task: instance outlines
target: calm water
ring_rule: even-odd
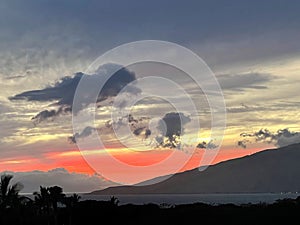
[[[204,203],[213,204],[221,204],[232,203],[236,204],[257,203],[263,202],[268,203],[272,203],[278,199],[291,198],[297,198],[300,194],[294,193],[287,193],[281,194],[268,193],[264,194],[192,194],[186,195],[187,194],[179,195],[181,194],[168,195],[115,195],[119,200],[121,204],[126,204],[130,203],[135,204],[143,204],[152,203],[159,204],[163,203],[172,204],[184,204],[200,202]],[[81,195],[81,200],[109,200],[111,196],[101,195]]]

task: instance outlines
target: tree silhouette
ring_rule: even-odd
[[[40,213],[44,214],[50,221],[51,216],[54,220],[54,224],[57,224],[58,207],[58,203],[63,203],[64,201],[65,195],[62,188],[57,186],[48,187],[44,187],[40,186],[40,192],[35,192],[33,193],[35,197],[35,202],[38,207],[40,211]]]
[[[68,214],[69,218],[69,225],[73,224],[73,209],[79,201],[81,197],[77,194],[73,194],[73,195],[65,197],[63,202],[65,205],[67,209],[69,216]]]
[[[0,189],[0,207],[3,208],[8,208],[16,206],[20,204],[22,198],[20,198],[19,193],[23,188],[23,186],[22,184],[18,182],[12,185],[10,185],[10,183],[13,177],[12,175],[4,174],[2,176],[1,174]]]
[[[50,195],[48,189],[48,188],[40,186],[40,192],[33,192],[34,198],[35,203],[39,209],[39,213],[49,214],[50,210]]]
[[[67,208],[71,208],[75,206],[79,201],[81,197],[77,194],[73,194],[73,195],[66,197],[65,197],[63,202],[66,206]]]
[[[52,186],[54,187],[49,187],[48,189],[51,205],[54,211],[56,211],[58,206],[58,203],[62,203],[64,199],[65,195],[62,188],[57,186]]]
[[[118,198],[114,196],[111,196],[110,199],[110,203],[115,206],[118,206],[119,202]]]

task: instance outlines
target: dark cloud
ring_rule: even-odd
[[[136,137],[142,138],[142,140],[151,138],[150,142],[154,144],[155,147],[170,148],[181,148],[181,137],[184,133],[184,125],[192,120],[187,116],[182,113],[171,112],[164,115],[157,123],[155,127],[149,127],[150,118],[145,116],[141,117],[135,117],[131,114],[118,118],[114,121],[110,120],[106,121],[103,126],[96,128],[91,127],[87,127],[81,132],[75,134],[69,138],[70,143],[76,143],[79,139],[87,137],[91,135],[94,131],[98,131],[99,135],[108,134],[113,134],[119,131],[117,130],[125,126],[129,126],[131,133]],[[211,142],[206,144],[206,148],[215,148],[216,146]],[[127,133],[123,135],[129,135]]]
[[[276,76],[268,74],[254,73],[248,73],[246,74],[230,74],[218,75],[217,78],[223,90],[226,90],[241,91],[245,89],[265,89],[268,87],[262,84],[264,84],[276,78]]]
[[[65,77],[63,78],[52,86],[39,90],[27,91],[9,98],[11,101],[16,100],[21,100],[42,102],[55,101],[51,106],[57,107],[57,109],[46,110],[42,111],[32,118],[35,123],[39,123],[46,119],[53,118],[57,116],[71,112],[73,110],[72,107],[74,96],[76,89],[80,81],[84,75],[83,73],[77,73],[72,77]],[[113,64],[106,64],[98,69],[96,74],[92,75],[86,76],[88,82],[94,82],[99,79],[103,79],[108,78],[110,71],[118,71],[112,75],[104,85],[97,99],[97,102],[102,102],[110,97],[114,97],[128,84],[136,79],[135,74],[131,72],[119,65]],[[84,103],[87,104],[80,107],[83,107],[89,105],[92,98],[89,94],[88,87],[84,97]],[[132,87],[127,89],[127,91],[136,94],[140,92],[140,88]],[[77,110],[79,110],[83,108],[78,108]]]
[[[29,91],[21,93],[9,98],[11,100],[17,100],[36,101],[40,102],[57,101],[55,104],[58,105],[67,105],[71,106],[73,99],[75,91],[80,80],[83,76],[85,74],[81,73],[77,73],[72,77],[65,77],[60,80],[61,81],[56,82],[53,86],[45,88],[45,89]]]
[[[118,117],[116,121],[109,120],[104,123],[104,125],[96,128],[92,127],[89,126],[84,128],[82,132],[78,133],[76,133],[68,138],[69,142],[75,144],[80,139],[86,138],[96,131],[101,135],[106,134],[112,134],[120,128],[128,125],[132,133],[136,136],[142,137],[143,138],[147,138],[151,135],[151,131],[148,127],[148,123],[149,119],[148,117],[135,117],[131,114],[128,115],[119,118]]]
[[[146,139],[150,136],[152,132],[151,131],[149,128],[145,127],[141,127],[139,128],[135,128],[137,129],[133,130],[133,134],[137,136],[141,136],[145,138]]]
[[[189,117],[180,112],[172,112],[165,114],[163,118],[158,122],[158,126],[157,127],[160,132],[160,136],[159,134],[155,139],[158,144],[158,146],[162,147],[175,148],[180,148],[181,146],[181,142],[180,138],[184,133],[184,125],[190,122],[191,120]]]
[[[141,135],[142,131],[146,128],[144,127],[140,127],[142,128],[138,128],[133,131],[133,133],[137,136]]]
[[[96,132],[96,129],[92,127],[88,126],[89,127],[85,127],[82,132],[78,133],[76,133],[72,136],[67,139],[72,143],[77,143],[77,140],[83,138],[90,136],[95,130]]]
[[[245,149],[246,147],[247,149],[247,143],[251,142],[248,140],[241,140],[237,142],[237,146],[238,146]]]
[[[197,144],[199,145],[195,146],[200,149],[214,149],[218,147],[218,145],[214,144],[212,140],[208,142],[208,143],[204,141],[200,143]]]
[[[273,143],[277,146],[279,147],[283,147],[292,144],[299,143],[300,141],[300,132],[295,132],[291,131],[287,128],[283,129],[281,129],[276,132],[272,132],[267,129],[262,129],[256,132],[252,133],[241,133],[240,136],[244,138],[244,139],[238,142],[238,145],[244,148],[248,147],[247,146],[246,144],[251,142],[250,138],[254,139],[254,142],[258,142]]]
[[[35,125],[36,125],[45,120],[52,120],[56,117],[61,115],[68,114],[71,112],[71,107],[67,106],[62,106],[57,109],[59,110],[45,110],[38,113],[38,114],[31,118]]]

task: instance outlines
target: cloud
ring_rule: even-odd
[[[39,190],[39,186],[50,186],[57,185],[63,187],[65,192],[88,192],[105,188],[109,186],[116,185],[112,182],[108,181],[101,177],[97,175],[91,175],[83,174],[79,173],[69,172],[63,168],[57,168],[52,170],[46,171],[38,171],[20,172],[16,172],[6,171],[1,173],[4,173],[14,175],[13,182],[21,182],[24,186],[22,193],[32,193],[35,191]]]
[[[218,147],[218,145],[214,144],[212,140],[208,142],[208,143],[204,141],[200,143],[197,144],[199,145],[195,146],[200,149],[214,149]]]
[[[160,132],[160,136],[159,134],[155,139],[158,144],[158,146],[162,147],[175,148],[180,148],[181,146],[181,142],[180,138],[184,133],[184,125],[190,122],[191,120],[189,117],[180,112],[172,112],[165,114],[163,118],[159,120],[157,128]]]
[[[124,133],[123,127],[128,126],[131,133],[136,137],[140,137],[142,141],[148,139],[149,143],[146,145],[150,145],[154,147],[171,148],[176,148],[180,149],[181,145],[181,137],[184,133],[184,126],[192,120],[189,117],[180,112],[169,112],[160,119],[155,122],[152,122],[149,117],[144,116],[140,117],[135,117],[131,114],[118,118],[114,121],[110,120],[106,121],[104,125],[100,127],[95,128],[91,127],[87,127],[81,132],[75,134],[68,138],[71,143],[76,143],[80,139],[90,136],[94,131],[98,131],[99,135],[109,134],[113,135],[116,131],[118,134],[118,138],[126,138],[126,140],[133,137],[129,135],[126,129]],[[211,142],[209,142],[206,147],[211,148],[217,147]]]
[[[218,75],[217,78],[220,84],[222,89],[224,90],[241,91],[247,89],[265,89],[268,87],[264,85],[263,84],[276,78],[276,76],[268,74],[256,73],[248,73],[246,74],[228,74]]]
[[[54,104],[59,105],[71,105],[73,101],[73,97],[78,84],[80,80],[84,75],[83,73],[77,73],[72,77],[65,77],[63,78],[52,86],[39,90],[34,90],[21,93],[9,98],[11,100],[19,100],[36,101],[41,102],[54,101],[52,100],[58,101]]]
[[[4,102],[0,101],[0,113],[2,114],[10,111],[10,107],[6,105],[5,104]]]
[[[76,133],[68,138],[69,142],[75,144],[80,139],[86,138],[96,131],[101,135],[109,134],[113,134],[120,129],[126,127],[124,126],[129,126],[131,132],[136,136],[141,137],[146,139],[147,138],[151,135],[151,131],[148,127],[148,124],[149,118],[144,116],[142,117],[135,117],[131,114],[129,114],[116,119],[116,121],[108,120],[105,122],[103,126],[97,127],[91,127],[89,126],[84,128],[80,133]]]
[[[145,127],[139,127],[140,128],[136,128],[134,131],[133,129],[133,134],[137,136],[143,136],[146,140],[151,134],[152,133],[150,129]]]
[[[55,117],[62,115],[67,114],[71,112],[71,107],[66,106],[62,106],[57,110],[53,110],[55,109],[49,110],[45,110],[38,113],[38,114],[31,118],[31,119],[34,123],[36,125],[45,120],[54,120]]]
[[[251,142],[248,140],[241,140],[237,142],[237,146],[238,146],[245,149],[246,147],[247,149],[247,143]]]
[[[260,129],[259,131],[252,133],[241,133],[240,136],[244,138],[244,139],[238,142],[238,146],[245,148],[247,147],[246,143],[251,143],[251,140],[247,139],[249,138],[254,138],[254,141],[257,142],[273,143],[278,147],[282,147],[297,143],[300,143],[300,132],[295,132],[291,131],[287,128],[283,129],[281,129],[276,132],[272,132],[267,129]]]
[[[85,127],[82,132],[78,133],[76,133],[72,136],[68,138],[71,143],[77,143],[77,140],[80,139],[90,136],[95,130],[96,132],[96,129],[92,127],[88,126],[89,127]]]
[[[34,90],[21,93],[16,95],[9,98],[12,101],[18,101],[22,100],[27,101],[44,102],[55,101],[55,103],[50,105],[58,109],[47,109],[40,112],[35,116],[32,119],[36,124],[48,119],[53,119],[57,116],[70,113],[73,109],[72,106],[76,89],[80,81],[84,76],[88,83],[93,83],[102,79],[103,81],[107,78],[109,78],[102,88],[100,93],[97,99],[97,102],[102,102],[110,97],[114,97],[128,84],[136,79],[135,74],[131,72],[119,65],[115,64],[105,64],[96,71],[96,74],[90,75],[86,75],[80,72],[75,74],[73,77],[65,77],[63,78],[52,86],[39,90]],[[92,103],[91,101],[92,97],[88,90],[83,94],[86,96],[82,96],[85,104],[75,110],[81,110],[85,106],[87,106]],[[125,90],[134,94],[140,91],[138,88],[132,87]],[[118,71],[110,77],[108,77],[111,71]]]
[[[245,104],[242,103],[240,106],[231,107],[227,107],[226,109],[228,113],[242,113],[256,111],[254,112],[263,111],[269,108],[265,107],[259,106],[249,106]]]

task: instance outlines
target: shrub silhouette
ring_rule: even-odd
[[[133,205],[135,204],[119,205],[118,197],[112,196],[106,201],[102,201],[90,200],[80,201],[80,196],[76,194],[67,196],[63,193],[63,189],[57,186],[47,187],[40,186],[40,190],[34,193],[34,200],[18,195],[23,185],[19,183],[11,184],[12,175],[2,175],[0,186],[0,225],[83,225],[81,224],[95,225],[107,220],[111,224],[128,224],[132,225],[139,224],[165,224],[189,224],[189,225],[202,223],[217,224],[242,224],[246,225],[261,224],[291,224],[298,219],[298,215],[300,210],[300,196],[296,199],[287,199],[279,200],[271,204],[250,204],[236,205],[232,204],[212,205],[200,203],[179,205],[160,204],[160,205],[155,204]]]

